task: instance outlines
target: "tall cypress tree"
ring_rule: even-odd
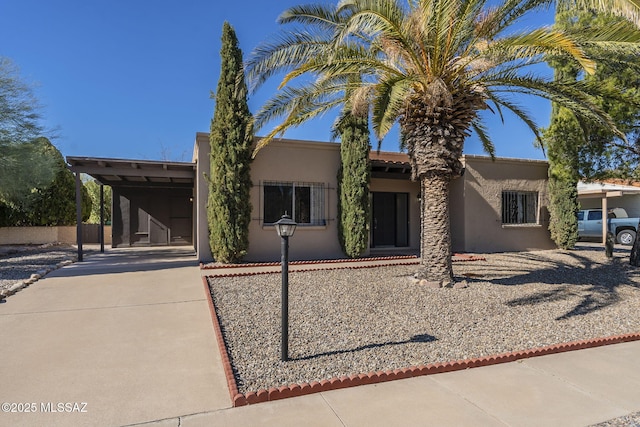
[[[549,163],[549,207],[550,219],[549,228],[552,239],[560,249],[572,249],[577,241],[578,233],[577,213],[579,208],[577,186],[579,179],[579,146],[584,143],[583,133],[576,119],[570,112],[563,108],[554,105],[550,127],[543,133],[548,148],[547,152]]]
[[[221,72],[215,96],[216,104],[210,132],[210,160],[209,193],[207,210],[212,254],[217,261],[227,263],[239,261],[246,253],[248,248],[248,230],[251,212],[249,193],[251,185],[250,168],[253,138],[252,118],[247,102],[247,88],[244,74],[242,52],[238,45],[236,34],[231,25],[225,22],[223,26],[221,56]]]
[[[348,111],[343,118],[337,128],[341,138],[341,165],[338,175],[338,207],[339,213],[338,230],[340,243],[345,254],[349,257],[358,257],[366,250],[369,234],[370,211],[369,190],[370,169],[369,156],[370,147],[368,121],[366,116],[357,116]]]
[[[554,104],[552,110],[550,125],[543,133],[549,162],[549,207],[550,219],[549,228],[552,239],[560,249],[572,249],[577,241],[578,237],[577,214],[579,206],[577,199],[577,185],[579,180],[580,146],[587,144],[583,130],[573,114],[567,109]],[[550,61],[550,65],[554,68],[554,77],[556,81],[568,83],[576,81],[580,68],[578,64],[566,58],[556,58]],[[555,26],[559,28],[565,28],[572,25],[574,13],[566,9],[563,3],[558,3],[555,16]]]

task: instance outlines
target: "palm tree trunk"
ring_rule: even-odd
[[[417,273],[418,278],[440,283],[444,288],[453,285],[453,275],[451,259],[451,240],[449,198],[450,177],[444,174],[428,173],[420,176],[421,192],[421,270]]]

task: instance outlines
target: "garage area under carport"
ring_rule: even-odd
[[[195,163],[85,157],[66,157],[69,167],[76,177],[76,196],[78,219],[78,257],[82,260],[82,239],[80,231],[81,217],[81,185],[80,174],[84,173],[94,178],[101,186],[102,195],[104,185],[112,187],[112,247],[187,245],[195,245],[194,218],[194,184],[196,167]],[[101,220],[101,249],[104,247],[103,220]]]
[[[578,199],[583,209],[601,209],[603,213],[608,212],[613,208],[620,207],[625,207],[627,212],[633,217],[640,217],[640,187],[609,182],[578,182]],[[602,245],[606,244],[606,237],[608,230],[607,221],[602,221]],[[626,200],[625,206],[621,206],[620,200]]]

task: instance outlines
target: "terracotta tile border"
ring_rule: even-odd
[[[290,270],[290,273],[295,273],[316,271],[339,270],[352,270],[372,268],[386,267],[410,265],[416,265],[419,263],[417,262],[405,263],[390,263],[374,265],[347,266],[327,267],[319,269],[310,268]],[[230,277],[236,277],[260,275],[271,274],[281,274],[281,270],[276,270],[272,271],[252,271],[236,273],[227,273],[219,274],[213,273],[205,277],[213,277],[217,278]],[[280,263],[276,264],[280,266]]]
[[[232,403],[234,401],[234,396],[239,395],[232,366],[229,359],[227,350],[217,315],[214,306],[207,278],[202,276],[202,279],[211,317],[213,327],[218,345],[219,346],[221,359]],[[234,407],[236,406],[234,402]]]
[[[420,263],[416,256],[396,256],[392,257],[362,258],[356,259],[322,260],[300,261],[294,261],[289,263],[289,265],[314,265],[335,263],[343,265],[333,267],[297,269],[290,272],[304,272],[322,270],[357,269],[383,267],[409,265],[416,265]],[[207,270],[228,269],[273,266],[279,266],[281,262],[273,262],[271,263],[259,263],[229,264],[210,266],[200,263],[200,270]],[[220,274],[213,272],[209,277],[235,277],[268,274],[279,274],[281,271],[261,271],[257,272],[230,273]],[[486,261],[486,257],[463,254],[454,254],[452,262]],[[416,260],[411,262],[403,262],[352,266],[347,263],[358,262],[387,261],[394,260],[412,260]]]
[[[357,258],[343,258],[337,259],[315,260],[294,261],[290,261],[288,265],[302,265],[315,264],[336,263],[365,262],[386,260],[419,259],[414,255],[405,255],[403,256],[391,256],[379,257]],[[275,262],[250,263],[232,264],[220,264],[212,265],[200,263],[200,268],[204,270],[214,269],[237,268],[255,267],[276,266],[280,266],[280,261]]]
[[[399,369],[346,376],[307,383],[263,389],[245,394],[239,393],[217,315],[215,309],[207,279],[204,275],[202,279],[209,306],[213,326],[218,344],[220,349],[222,362],[233,408],[253,404],[356,386],[379,383],[395,380],[427,375],[463,370],[471,368],[487,366],[540,356],[627,342],[640,340],[640,333],[635,333],[563,343],[537,348],[505,353],[478,358],[415,366]]]
[[[398,260],[413,259],[418,261],[418,257],[414,255],[404,255],[402,256],[390,256],[378,257],[356,258],[347,258],[335,259],[317,260],[295,261],[289,262],[289,265],[324,264],[331,263],[369,262],[376,261]],[[270,266],[276,266],[281,265],[279,261],[275,262],[252,263],[230,264],[217,264],[213,265],[200,263],[200,268],[204,270],[226,269],[233,268],[261,267]],[[468,261],[487,260],[483,256],[471,255],[461,253],[457,253],[453,255],[454,261]]]

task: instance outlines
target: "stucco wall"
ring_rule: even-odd
[[[555,248],[548,231],[547,188],[547,162],[499,158],[494,162],[490,158],[481,156],[464,156],[466,171],[464,176],[452,182],[450,190],[452,243],[454,252],[492,252]],[[263,185],[265,181],[288,182],[321,183],[325,184],[325,210],[326,226],[299,226],[290,241],[290,255],[292,259],[327,259],[344,257],[337,236],[337,173],[340,161],[339,145],[334,143],[286,140],[276,140],[260,151],[250,167],[253,186],[251,190],[252,218],[249,229],[249,249],[245,261],[278,261],[280,254],[280,239],[271,225],[265,225],[263,221]],[[208,186],[205,176],[209,168],[209,155],[208,134],[198,133],[194,157],[198,164],[196,196],[196,219],[197,227],[196,246],[200,261],[207,262],[212,260],[208,242],[208,228],[206,216],[206,205]],[[503,225],[501,218],[502,191],[535,191],[539,193],[538,223],[533,225]],[[409,192],[409,244],[411,249],[418,250],[420,238],[419,184],[408,180],[372,178],[370,188],[371,192]]]
[[[273,226],[263,224],[263,185],[265,181],[317,183],[325,184],[325,212],[326,226],[309,226],[299,225],[290,241],[290,257],[294,260],[321,259],[340,258],[344,256],[339,244],[337,230],[337,174],[340,162],[339,145],[334,143],[288,141],[284,142],[274,141],[258,153],[251,167],[251,175],[253,186],[251,190],[252,218],[249,229],[249,250],[245,259],[249,261],[275,261],[280,259],[280,240]]]
[[[290,140],[282,141],[276,140],[259,151],[251,166],[252,187],[250,193],[252,207],[251,222],[249,228],[249,248],[244,260],[249,262],[262,261],[276,261],[280,259],[280,240],[273,226],[263,224],[263,207],[262,184],[266,181],[320,183],[325,184],[325,212],[326,226],[298,226],[294,236],[290,240],[290,259],[296,260],[340,258],[344,256],[340,247],[337,235],[337,173],[340,162],[339,144],[323,142],[299,141]],[[204,263],[213,260],[209,246],[206,207],[208,195],[208,184],[205,176],[209,171],[209,151],[208,134],[200,133],[196,135],[196,146],[194,157],[198,163],[196,187],[196,216],[197,230],[196,247],[199,259]]]
[[[463,222],[464,231],[462,240],[458,235],[455,240],[454,251],[479,252],[491,252],[551,249],[555,247],[548,232],[548,198],[547,183],[548,163],[543,161],[511,159],[497,159],[493,162],[489,157],[473,156],[464,156],[465,172],[463,178],[463,202],[464,220],[456,216],[456,224]],[[502,225],[501,207],[503,191],[538,191],[538,224],[516,225]]]
[[[75,226],[54,226],[52,227],[0,227],[0,245],[46,244],[47,243],[59,243],[76,244],[77,231]],[[111,226],[105,226],[105,244],[111,244]],[[100,243],[94,242],[86,241],[83,243]]]
[[[198,259],[202,262],[209,262],[213,260],[209,244],[207,213],[206,207],[208,198],[208,183],[206,177],[209,173],[210,157],[209,133],[198,133],[196,137],[193,160],[197,165],[196,169],[194,207],[195,224],[194,237],[194,244]]]
[[[465,237],[466,215],[465,192],[464,177],[460,177],[453,180],[450,185],[450,224],[452,244],[452,250],[456,252],[465,252]]]

